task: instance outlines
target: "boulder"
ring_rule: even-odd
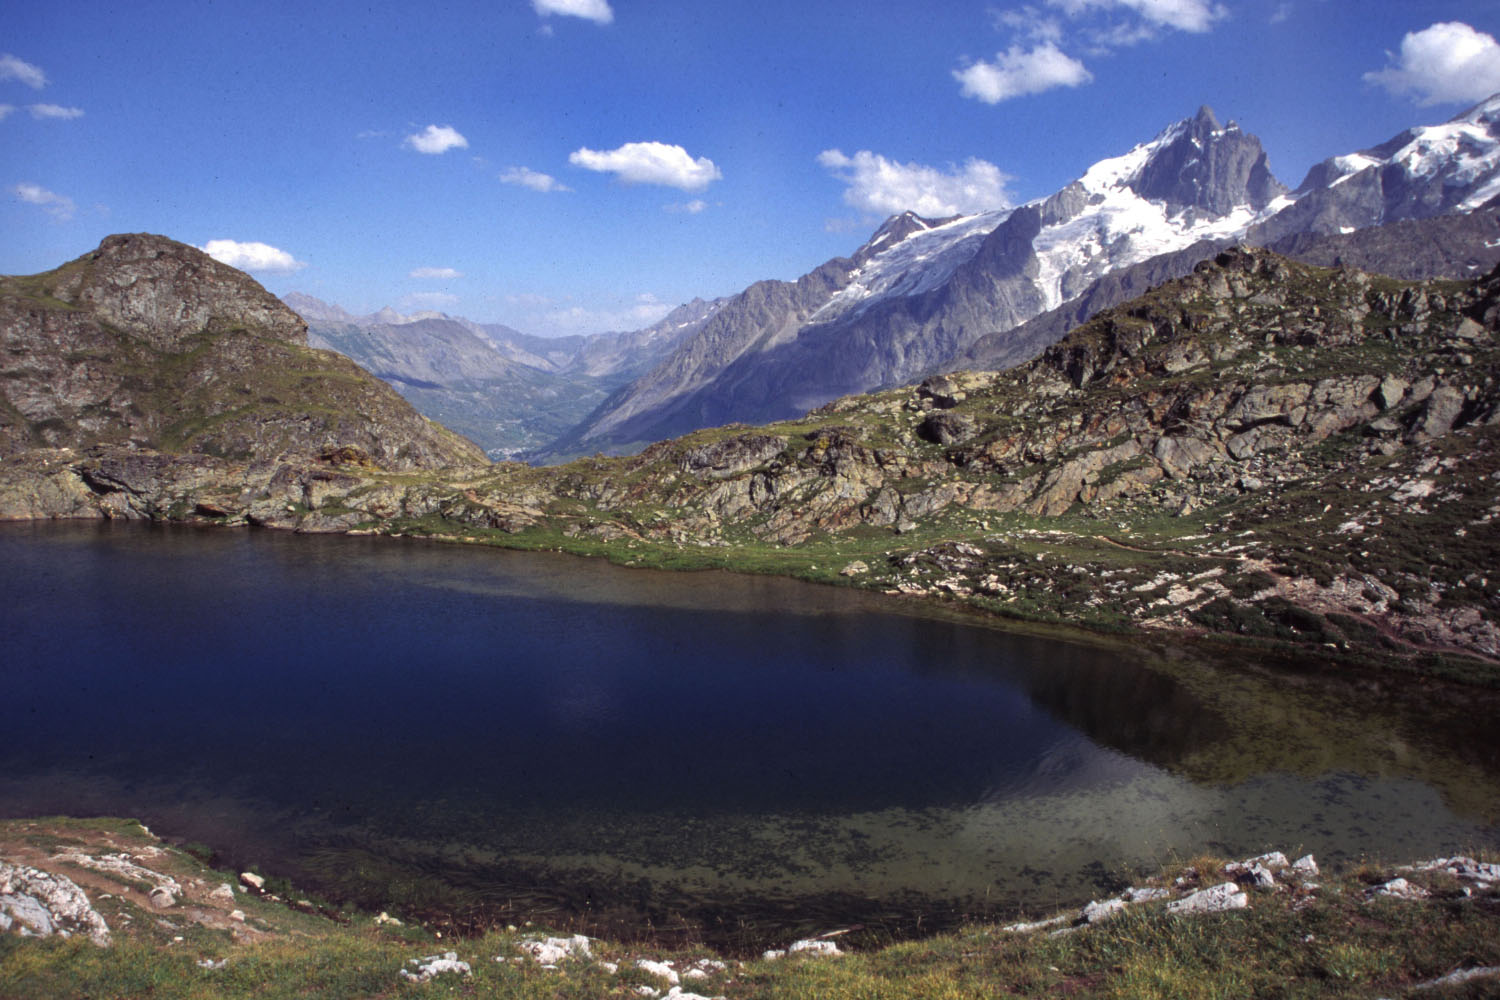
[[[1202,889],[1169,903],[1167,909],[1170,913],[1191,915],[1211,913],[1248,908],[1249,903],[1247,894],[1234,882],[1227,882],[1211,887]]]
[[[65,876],[30,867],[0,862],[0,932],[14,930],[23,936],[45,937],[55,934],[64,937],[80,934],[87,936],[95,945],[106,947],[111,943],[109,927],[102,916],[90,903],[82,889]]]

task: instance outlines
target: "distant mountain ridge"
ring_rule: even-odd
[[[403,315],[390,307],[360,316],[304,293],[292,291],[281,299],[307,322],[309,344],[345,355],[391,385],[423,413],[479,443],[491,458],[506,458],[546,444],[566,432],[621,385],[649,370],[681,339],[692,334],[720,303],[696,299],[674,310],[662,320],[642,330],[560,338],[532,336],[500,324],[484,324],[433,310]]]
[[[1067,331],[1055,325],[1022,330],[1024,323],[1085,296],[1093,312],[1124,299],[1104,292],[1112,275],[1143,267],[1142,277],[1117,290],[1123,297],[1190,270],[1193,263],[1235,242],[1280,246],[1302,234],[1345,235],[1367,227],[1473,211],[1500,192],[1500,99],[1498,95],[1441,125],[1413,128],[1378,146],[1317,164],[1294,192],[1275,179],[1260,141],[1205,107],[1123,155],[1101,160],[1060,191],[1017,208],[947,219],[925,219],[908,212],[893,216],[851,257],[835,258],[794,282],[762,281],[729,299],[694,336],[683,339],[659,366],[619,391],[537,457],[554,460],[589,451],[621,452],[706,425],[790,418],[840,396],[908,382],[963,362],[1003,366],[1021,363]],[[1474,255],[1452,245],[1438,256],[1466,258]],[[1093,313],[1074,310],[1074,324]],[[1360,263],[1380,269],[1381,261],[1363,258]]]

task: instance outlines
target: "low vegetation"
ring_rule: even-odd
[[[46,819],[0,823],[5,855],[76,877],[112,929],[111,944],[101,948],[80,934],[66,940],[0,935],[0,997],[146,997],[157,998],[457,996],[511,998],[580,998],[667,996],[672,987],[663,962],[680,978],[677,994],[735,998],[954,998],[1039,997],[1126,998],[1487,996],[1500,984],[1500,892],[1493,883],[1369,862],[1344,872],[1278,880],[1274,888],[1246,888],[1246,909],[1197,915],[1169,913],[1162,901],[1135,903],[1109,919],[1053,934],[1078,922],[1070,913],[1048,927],[1022,932],[980,924],[919,940],[870,942],[836,956],[809,950],[778,958],[715,954],[700,945],[590,940],[588,954],[539,962],[524,945],[555,933],[542,927],[497,927],[457,938],[388,916],[348,911],[303,896],[280,882],[210,896],[210,888],[241,884],[235,872],[217,872],[186,851],[166,847],[132,821]],[[151,905],[145,880],[95,871],[72,860],[80,855],[130,857],[183,887],[183,896],[170,908]],[[1171,862],[1151,883],[1181,892],[1235,878],[1219,859]],[[438,972],[425,982],[412,981],[426,960],[450,954],[468,970]],[[1417,899],[1377,892],[1400,876]],[[1492,973],[1430,985],[1446,976],[1486,969]],[[847,939],[836,933],[822,939],[835,945]]]

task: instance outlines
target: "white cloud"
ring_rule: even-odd
[[[15,105],[5,104],[0,104],[0,120],[3,120],[16,110]]]
[[[469,147],[467,139],[452,127],[447,125],[440,126],[429,124],[423,131],[407,136],[402,144],[422,154],[437,155],[452,149]]]
[[[583,147],[569,155],[569,163],[593,171],[614,173],[624,182],[667,186],[689,191],[705,189],[712,181],[723,178],[718,167],[704,156],[694,159],[680,146],[651,141],[627,143],[612,151],[596,151]]]
[[[77,108],[45,103],[28,105],[29,112],[34,119],[53,119],[70,120],[84,116],[84,110]]]
[[[673,203],[664,206],[664,210],[673,213],[699,214],[708,208],[708,203],[700,199],[695,199],[684,203]]]
[[[961,94],[991,104],[1019,96],[1038,93],[1058,87],[1075,87],[1091,81],[1092,76],[1082,63],[1068,56],[1049,40],[1028,51],[1015,44],[997,56],[994,62],[978,61],[952,74],[961,84]]]
[[[540,16],[557,15],[580,17],[601,24],[611,23],[613,19],[613,12],[607,0],[532,0],[532,6]]]
[[[1279,4],[1270,17],[1270,24],[1277,24],[1283,23],[1289,19],[1292,15],[1294,10],[1294,5],[1288,1]]]
[[[1044,15],[1033,6],[1026,5],[1021,8],[996,12],[992,15],[997,26],[1018,32],[1035,41],[1059,43],[1063,37],[1062,23],[1054,17]]]
[[[1155,25],[1196,33],[1209,31],[1214,22],[1227,16],[1227,10],[1220,4],[1205,0],[1046,0],[1049,5],[1059,8],[1070,17],[1077,18],[1093,10],[1110,11],[1123,10],[1134,14]]]
[[[242,242],[226,239],[215,239],[198,248],[220,262],[245,271],[269,273],[289,273],[302,269],[306,264],[296,260],[291,254],[262,242]]]
[[[403,309],[440,310],[453,306],[460,301],[457,295],[441,292],[415,292],[402,297],[397,304]]]
[[[41,89],[46,85],[47,81],[45,74],[39,67],[26,62],[8,53],[0,54],[0,80],[16,80],[35,89]]]
[[[416,279],[433,279],[450,280],[462,277],[462,273],[452,267],[418,267],[409,272],[409,277]]]
[[[1396,96],[1410,96],[1421,105],[1479,101],[1500,90],[1500,45],[1494,37],[1460,22],[1438,22],[1418,32],[1407,33],[1402,40],[1399,56],[1395,56],[1395,63],[1385,69],[1364,74],[1364,81],[1380,85]]]
[[[535,191],[544,193],[559,192],[567,192],[573,190],[547,174],[522,166],[510,168],[498,176],[502,183],[525,187]]]
[[[69,221],[76,211],[76,206],[72,199],[55,193],[33,183],[20,183],[11,188],[13,194],[21,201],[41,207],[59,221]]]
[[[821,152],[817,162],[848,185],[844,195],[845,202],[860,210],[884,216],[910,210],[927,217],[942,217],[1007,207],[1011,200],[1004,186],[1010,178],[991,163],[972,157],[960,167],[950,165],[947,170],[915,163],[901,164],[869,151],[859,151],[851,157],[836,149]]]

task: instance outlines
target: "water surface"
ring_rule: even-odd
[[[473,916],[732,927],[753,935],[857,921],[898,929],[1094,896],[1173,855],[1311,850],[1327,861],[1369,852],[1400,858],[1497,844],[1495,738],[1463,711],[1416,713],[1377,691],[1354,705],[1344,692],[1245,671],[1213,676],[1101,648],[915,615],[893,600],[773,578],[620,569],[597,561],[418,542],[156,525],[0,525],[0,596],[7,726],[0,748],[0,812],[137,815],[165,836],[214,845],[227,862],[287,874],[311,888],[371,904]]]

